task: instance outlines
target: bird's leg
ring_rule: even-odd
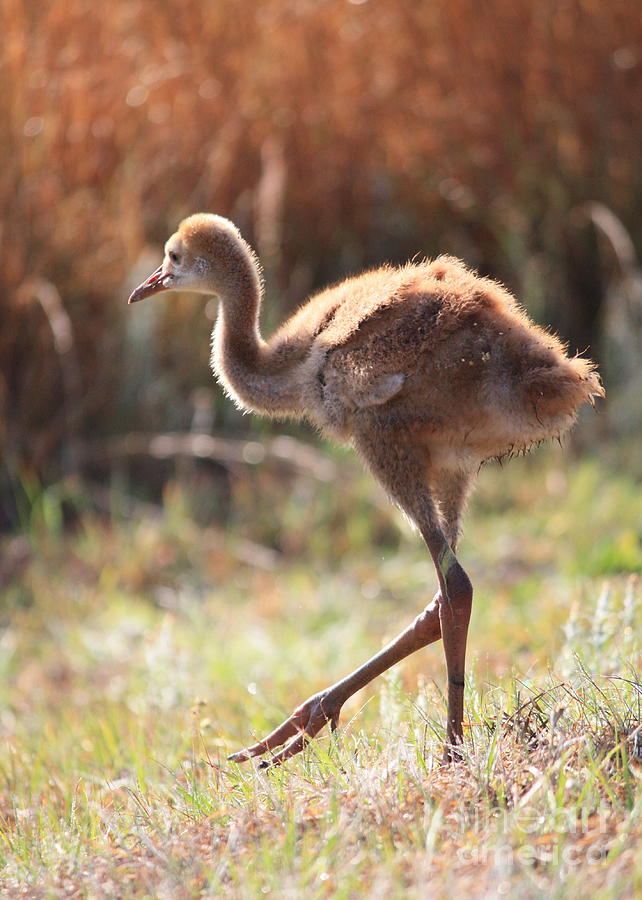
[[[328,723],[336,729],[340,711],[346,700],[376,677],[407,656],[443,636],[448,674],[448,713],[446,762],[459,757],[457,746],[463,741],[462,721],[466,641],[472,601],[472,587],[443,531],[456,543],[460,516],[467,490],[468,480],[462,476],[441,479],[441,518],[437,512],[423,475],[425,468],[413,459],[412,450],[397,447],[398,455],[393,457],[389,447],[384,447],[385,458],[377,466],[377,453],[382,444],[363,452],[371,469],[391,495],[418,525],[436,565],[440,589],[434,599],[414,621],[382,650],[343,679],[309,698],[296,708],[292,715],[262,740],[230,756],[231,761],[241,762],[283,747],[260,765],[264,767],[278,764],[298,753]]]
[[[441,633],[444,643],[448,682],[448,717],[444,761],[451,761],[461,757],[457,746],[463,742],[463,711],[465,660],[468,628],[472,604],[472,585],[442,533],[424,535],[436,565],[440,584],[438,604]]]
[[[438,503],[441,520],[441,527],[445,537],[452,550],[456,552],[458,542],[460,537],[461,521],[472,486],[473,480],[473,472],[459,469],[455,470],[443,468],[433,469],[430,474],[430,488]]]
[[[443,535],[432,534],[430,529],[423,535],[436,565],[440,586],[438,597],[440,618],[448,675],[448,711],[447,742],[444,755],[446,761],[458,758],[457,744],[463,740],[462,728],[464,685],[464,672],[467,635],[472,603],[472,588],[466,574],[459,564],[454,554],[459,539],[461,519],[472,484],[472,473],[461,470],[433,470],[431,474],[431,487],[438,501],[441,515]]]
[[[292,715],[262,740],[228,757],[235,762],[244,761],[272,750],[285,744],[281,750],[263,763],[262,767],[278,764],[301,751],[310,740],[327,724],[334,730],[337,726],[340,710],[347,699],[389,668],[417,650],[439,639],[440,635],[440,613],[436,597],[414,621],[378,653],[343,679],[309,698],[296,708]]]
[[[440,589],[436,599],[445,654],[448,680],[448,718],[446,736],[445,761],[450,761],[461,756],[457,746],[463,743],[463,710],[465,659],[468,627],[472,605],[472,585],[454,552],[458,536],[460,519],[472,481],[472,471],[447,470],[435,465],[428,450],[400,435],[386,443],[362,434],[358,446],[376,477],[419,528],[435,564]],[[433,497],[440,503],[437,510]]]

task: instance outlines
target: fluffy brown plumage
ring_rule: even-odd
[[[463,685],[466,638],[472,598],[471,584],[454,554],[463,510],[475,474],[484,460],[522,450],[549,437],[558,437],[572,427],[579,406],[603,395],[600,379],[590,360],[568,357],[559,339],[535,325],[503,287],[470,271],[461,261],[447,256],[398,268],[385,266],[349,279],[310,298],[266,343],[259,334],[261,279],[257,258],[233,224],[217,215],[197,214],[183,221],[166,245],[164,263],[130,296],[130,303],[163,290],[182,290],[217,295],[221,304],[213,336],[212,367],[227,393],[241,408],[275,417],[304,417],[327,434],[352,443],[376,478],[419,529],[435,562],[440,592],[413,623],[377,655],[342,680],[308,699],[266,739],[232,756],[239,761],[285,746],[271,758],[277,763],[299,751],[327,722],[336,724],[341,706],[354,692],[401,658],[442,636],[450,681],[446,757],[456,757],[462,739]]]

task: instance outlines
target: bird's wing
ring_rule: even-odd
[[[346,409],[356,410],[385,404],[399,393],[408,375],[378,361],[373,365],[367,354],[364,355],[354,348],[341,348],[335,349],[325,357],[319,375],[326,401],[332,404],[338,404]]]
[[[353,406],[357,408],[364,408],[381,405],[389,401],[401,390],[406,378],[405,374],[396,373],[387,374],[376,377],[371,376],[367,379],[344,384],[342,392],[346,400],[350,400]]]

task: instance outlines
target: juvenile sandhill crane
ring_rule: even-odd
[[[483,461],[526,449],[543,439],[560,436],[573,425],[578,407],[604,394],[600,380],[591,361],[567,356],[560,341],[531,322],[512,296],[496,282],[477,276],[456,259],[448,256],[397,268],[386,266],[355,276],[310,298],[266,343],[260,335],[261,275],[258,260],[233,223],[214,214],[196,214],[185,219],[166,243],[163,264],[130,294],[129,303],[166,291],[188,291],[217,297],[221,303],[213,335],[212,368],[225,391],[240,408],[277,418],[305,418],[329,436],[351,443],[391,498],[417,526],[435,564],[439,591],[412,623],[376,655],[341,680],[307,699],[277,728],[257,743],[231,755],[236,762],[269,753],[262,766],[277,764],[299,752],[328,723],[336,729],[341,708],[350,696],[406,656],[442,637],[449,680],[445,762],[461,756],[466,641],[472,601],[472,584],[455,555],[462,514],[475,475]]]

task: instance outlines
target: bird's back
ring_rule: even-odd
[[[396,268],[386,266],[347,280],[315,296],[278,331],[270,345],[286,359],[299,341],[299,358],[304,360],[309,386],[306,403],[311,418],[334,433],[347,436],[356,428],[424,428],[428,440],[473,445],[480,458],[499,455],[565,431],[573,423],[577,407],[603,391],[590,361],[568,358],[560,341],[531,322],[512,296],[496,282],[475,275],[459,260],[442,256],[433,261]]]

